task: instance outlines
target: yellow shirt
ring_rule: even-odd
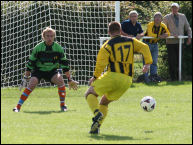
[[[134,39],[122,36],[118,36],[111,38],[112,39],[106,41],[100,49],[97,58],[96,66],[95,70],[94,75],[96,78],[100,77],[107,65],[108,67],[108,71],[111,72],[116,72],[125,74],[132,77],[134,72],[134,65],[133,67],[134,59],[134,52],[142,53],[144,57],[145,63],[146,64],[152,64],[152,57],[148,45],[136,39]]]
[[[158,38],[158,36],[163,34],[166,33],[167,33],[169,37],[170,35],[170,33],[167,27],[164,23],[161,22],[160,26],[158,27],[157,28],[154,24],[154,22],[150,22],[149,24],[148,22],[146,33],[145,31],[145,36],[153,37]],[[144,39],[145,42],[153,43],[157,43],[159,39]]]

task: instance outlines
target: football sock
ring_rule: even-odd
[[[103,119],[99,122],[100,126],[102,124],[104,120],[107,115],[108,110],[108,106],[102,105],[99,106],[99,111],[103,113]]]
[[[88,98],[86,99],[89,106],[94,115],[96,115],[99,110],[99,102],[96,96],[92,94],[90,94],[86,97]]]
[[[20,109],[23,104],[28,97],[29,95],[32,91],[31,89],[27,88],[25,88],[24,92],[22,94],[18,103],[16,107],[18,108],[16,109]]]
[[[64,106],[65,105],[65,101],[66,93],[65,86],[61,86],[63,87],[58,87],[58,92],[60,99],[60,106]]]

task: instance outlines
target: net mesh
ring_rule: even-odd
[[[26,68],[26,64],[34,46],[42,41],[41,34],[44,29],[49,26],[56,30],[56,40],[62,47],[63,45],[67,58],[70,63],[70,68],[73,73],[73,79],[77,80],[82,85],[86,85],[90,77],[92,77],[96,61],[97,53],[100,47],[100,41],[99,37],[108,37],[107,29],[108,23],[115,20],[115,2],[107,2],[103,1],[99,2],[95,1],[81,1],[77,2],[73,1],[58,2],[56,1],[52,2],[44,1],[14,1],[10,2],[2,1],[1,4],[1,87],[15,87],[20,85],[22,77]],[[40,82],[39,86],[48,86],[52,85],[44,80]]]

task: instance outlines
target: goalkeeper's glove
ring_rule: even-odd
[[[29,80],[31,77],[32,76],[27,76],[29,77],[25,76],[22,78],[22,82],[21,82],[19,90],[21,91],[24,87],[27,87],[27,85],[29,81]]]
[[[79,82],[72,80],[68,80],[69,87],[70,91],[72,87],[73,90],[77,90],[78,86],[76,86],[80,83]]]

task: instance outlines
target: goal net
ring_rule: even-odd
[[[90,77],[92,77],[96,61],[97,53],[100,47],[100,41],[99,37],[108,37],[107,30],[108,23],[115,20],[115,1],[107,1],[109,2],[101,1],[62,1],[16,1],[2,1],[1,4],[1,87],[16,87],[20,85],[22,77],[26,69],[26,64],[34,46],[42,41],[41,32],[48,26],[49,26],[56,30],[56,41],[65,48],[64,50],[69,61],[70,69],[72,70],[73,78],[82,85],[86,85]],[[51,84],[41,80],[39,86],[50,86]]]

